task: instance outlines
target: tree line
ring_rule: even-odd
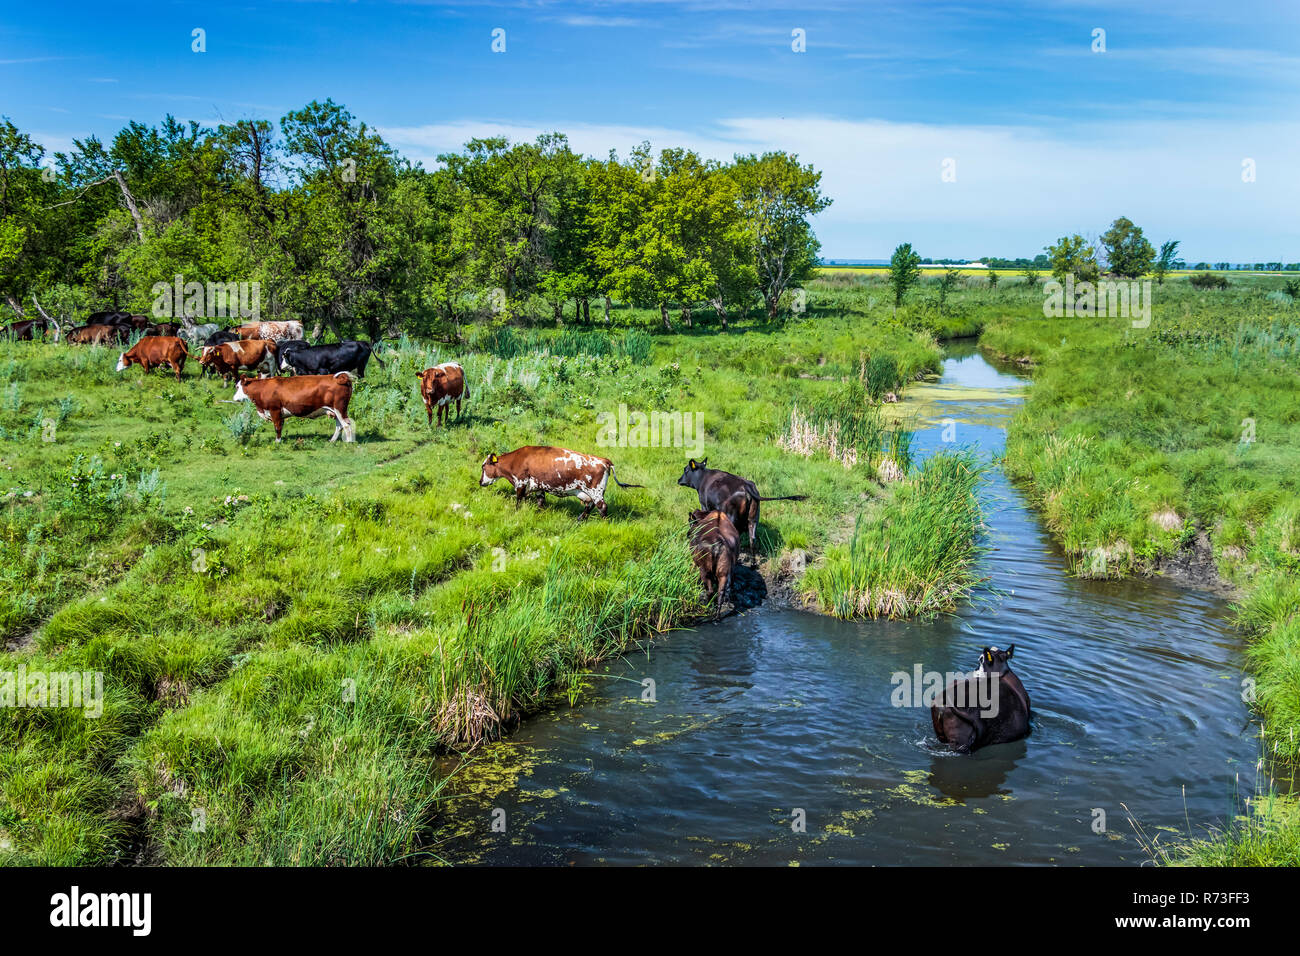
[[[278,121],[242,120],[211,129],[168,116],[155,127],[132,121],[107,144],[92,135],[47,159],[43,147],[5,118],[0,124],[0,297],[20,316],[38,295],[42,304],[70,316],[102,306],[149,312],[154,286],[182,275],[187,282],[258,282],[264,316],[302,319],[310,327],[367,331],[371,338],[403,332],[458,338],[465,323],[590,322],[593,299],[609,325],[613,301],[656,310],[664,328],[695,324],[701,311],[720,325],[759,306],[773,320],[817,264],[819,247],[809,219],[831,204],[820,188],[821,173],[784,152],[737,156],[727,163],[708,160],[688,149],[639,146],[621,159],[612,149],[604,159],[577,155],[562,133],[546,133],[530,143],[483,137],[439,158],[434,170],[404,159],[375,130],[329,99],[289,113]]]

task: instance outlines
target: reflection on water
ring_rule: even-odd
[[[983,493],[988,519],[987,591],[958,615],[930,622],[844,622],[796,611],[763,608],[713,625],[671,634],[601,669],[581,703],[530,720],[506,741],[480,750],[458,776],[440,817],[441,857],[454,862],[586,864],[607,863],[1115,864],[1144,862],[1123,806],[1154,836],[1221,823],[1230,808],[1236,773],[1253,782],[1257,749],[1240,696],[1241,648],[1221,600],[1159,581],[1092,582],[1076,580],[1017,490],[996,470]],[[1016,644],[1014,663],[1032,698],[1036,719],[1029,739],[959,757],[938,749],[926,709],[891,706],[896,672],[969,670],[982,646]],[[950,354],[941,381],[908,397],[906,412],[917,417],[920,456],[955,443],[994,457],[1002,452],[1003,423],[1020,399],[1023,380],[995,369],[969,348]],[[493,809],[504,811],[505,832],[492,832]],[[655,701],[642,701],[642,680],[654,680]],[[1106,832],[1092,829],[1104,811]]]

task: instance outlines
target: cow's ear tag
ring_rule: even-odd
[[[986,650],[984,655],[986,663],[993,663],[993,656],[990,651]]]
[[[498,462],[498,456],[494,453],[490,455],[490,463],[495,464]]]
[[[698,468],[697,460],[691,459],[689,463],[691,469],[694,470]]]

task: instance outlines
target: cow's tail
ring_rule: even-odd
[[[613,466],[610,468],[610,476],[620,488],[644,488],[647,486],[636,484],[626,484],[620,481],[615,475]],[[468,392],[466,389],[465,394],[468,398]]]
[[[789,496],[782,496],[768,497],[758,496],[758,501],[778,501],[783,500],[798,501],[807,500],[808,496],[806,495],[791,495]]]

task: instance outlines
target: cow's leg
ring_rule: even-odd
[[[459,398],[457,398],[456,403],[456,420],[459,422],[461,418],[461,404],[462,400]]]
[[[428,396],[425,396],[425,401],[429,427],[432,427],[433,423],[433,405]]]
[[[592,508],[595,503],[594,499],[586,498],[579,498],[584,504],[584,508],[579,517],[579,520],[583,520],[587,519]]]
[[[607,505],[603,498],[596,500],[595,504],[599,511],[602,518],[607,518]]]
[[[526,488],[521,485],[516,488],[516,509],[518,511],[526,494]]]
[[[281,442],[282,436],[283,415],[281,409],[276,408],[271,411],[271,420],[275,429],[276,439],[276,443]]]
[[[336,441],[341,431],[343,431],[343,425],[341,416],[332,408],[326,407],[326,411],[336,423],[336,428],[330,439],[330,443]]]

